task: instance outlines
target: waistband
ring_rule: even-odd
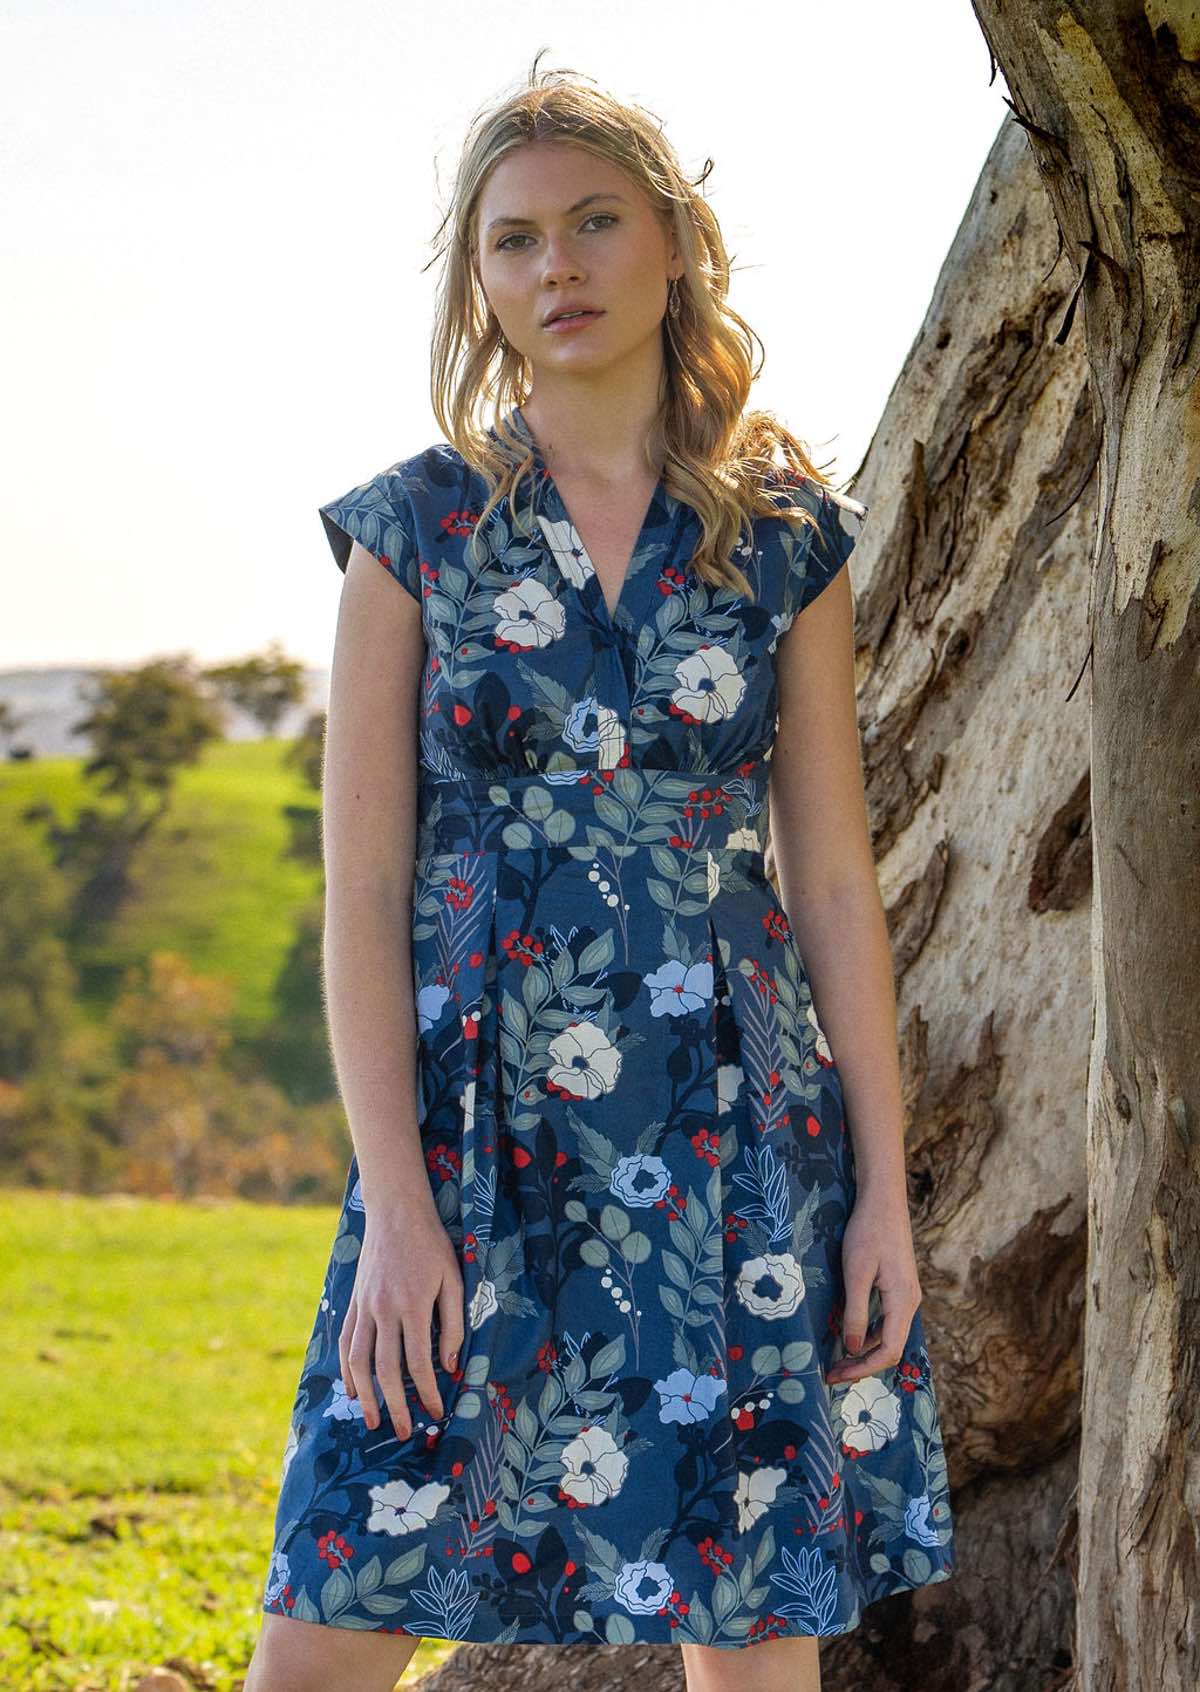
[[[556,847],[589,848],[600,843],[631,848],[736,850],[761,856],[766,846],[769,758],[749,759],[726,769],[689,771],[621,766],[605,771],[530,771],[511,774],[439,773],[422,764],[419,773],[419,857],[433,852],[538,850]]]

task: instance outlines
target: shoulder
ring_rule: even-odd
[[[765,585],[771,599],[787,622],[821,593],[846,564],[859,537],[859,530],[868,508],[864,503],[815,477],[788,467],[775,467],[764,489],[781,514],[762,518],[769,539],[764,551],[767,563]],[[785,514],[789,507],[799,510],[804,516]]]
[[[865,503],[817,478],[789,467],[775,467],[764,482],[764,491],[780,513],[760,519],[775,531],[785,534],[790,547],[800,546],[806,551],[815,544],[818,550],[830,552],[841,561],[859,539],[859,530],[868,510]],[[786,513],[789,507],[797,508],[811,518],[811,522]]]
[[[814,516],[829,522],[848,524],[865,516],[868,508],[864,503],[818,478],[786,466],[774,466],[763,482],[763,491],[781,510],[790,504],[802,506]]]
[[[455,496],[471,481],[475,474],[460,452],[443,439],[435,441],[391,465],[383,474],[418,507]]]

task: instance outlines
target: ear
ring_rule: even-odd
[[[674,279],[680,279],[684,272],[684,266],[679,246],[673,218],[669,212],[664,214],[664,227],[667,244],[667,255],[668,277]]]

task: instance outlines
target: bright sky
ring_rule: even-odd
[[[492,0],[447,0],[417,9],[362,0],[197,4],[190,0],[7,0],[0,22],[0,285],[5,303],[0,334],[0,547],[6,563],[0,666],[133,662],[187,650],[203,663],[246,655],[275,639],[303,662],[328,663],[340,581],[316,507],[440,437],[427,398],[434,270],[424,271],[465,130],[476,109],[523,82],[539,48],[543,66],[576,69],[658,114],[689,172],[714,159],[707,191],[736,266],[731,300],[766,343],[766,366],[751,399],[774,409],[841,481],[857,466],[926,309],[938,271],[1007,108],[968,0],[863,0],[843,6],[744,0],[733,8],[702,0],[535,0],[498,10]]]

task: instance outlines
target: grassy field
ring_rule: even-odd
[[[7,1692],[129,1692],[149,1668],[172,1661],[187,1681],[210,1692],[237,1692],[257,1634],[278,1477],[292,1400],[335,1226],[332,1207],[275,1209],[247,1204],[188,1205],[120,1197],[86,1198],[0,1189],[0,1290],[7,1376],[0,1415],[0,1550],[5,1576],[0,1604],[0,1683]],[[405,1684],[449,1649],[427,1642]]]
[[[229,978],[236,986],[234,1025],[239,1033],[253,1032],[274,1012],[273,984],[294,940],[295,911],[319,892],[320,869],[292,856],[285,806],[317,807],[320,798],[283,762],[291,742],[266,740],[209,743],[199,764],[180,771],[168,814],[135,858],[131,893],[113,921],[99,925],[74,955],[81,972],[81,1003],[85,1013],[101,1018],[123,970],[161,948],[182,953],[195,971]],[[10,763],[0,768],[0,827],[24,827],[16,820],[24,806],[47,800],[64,822],[73,821],[82,803],[96,801],[93,785],[81,776],[81,760],[63,758]]]

